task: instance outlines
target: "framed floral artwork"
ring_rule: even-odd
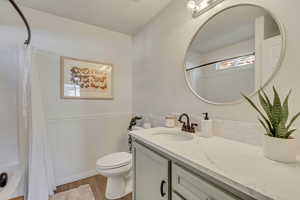
[[[97,62],[77,59],[73,58],[65,57],[61,57],[61,97],[64,99],[113,99],[113,65]]]

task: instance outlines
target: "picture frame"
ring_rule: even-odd
[[[61,89],[61,99],[76,99],[99,100],[113,100],[113,64],[110,64],[74,58],[61,56],[60,59],[60,65],[61,81],[60,85]]]

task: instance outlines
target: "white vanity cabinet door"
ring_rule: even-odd
[[[180,197],[180,196],[173,192],[172,195],[172,200],[184,200],[184,199]]]
[[[228,193],[209,183],[198,176],[193,174],[186,170],[175,164],[173,164],[172,167],[172,185],[173,191],[174,191],[179,194],[184,200],[241,200],[238,198],[233,196]]]
[[[134,142],[134,181],[135,179],[134,188],[134,200],[168,200],[170,195],[169,194],[169,175],[170,161],[157,154],[145,147]]]

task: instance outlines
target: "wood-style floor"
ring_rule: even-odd
[[[22,197],[17,197],[19,198],[10,199],[13,200],[24,200],[24,198]]]
[[[106,182],[107,182],[105,177],[98,175],[96,176],[95,176],[84,179],[71,183],[69,183],[64,185],[58,186],[56,191],[54,192],[57,193],[62,192],[76,188],[82,185],[84,185],[89,184],[94,194],[95,198],[95,200],[106,200],[105,196]],[[130,195],[129,195],[125,197],[118,200],[132,200],[132,196]],[[23,198],[18,198],[16,199],[12,199],[15,200],[23,200]]]
[[[95,200],[106,200],[105,196],[106,182],[107,182],[105,177],[98,175],[92,177],[80,180],[75,182],[60,186],[57,187],[56,193],[57,193],[69,190],[75,188],[80,187],[78,186],[89,184],[94,194],[95,198]],[[132,200],[132,199],[131,195],[129,195],[125,197],[118,200]]]

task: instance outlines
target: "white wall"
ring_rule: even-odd
[[[131,81],[132,77],[132,66],[131,62],[132,44],[132,40],[130,36],[89,25],[84,24],[41,12],[26,8],[22,8],[30,23],[33,31],[32,46],[42,50],[38,52],[37,61],[41,67],[41,75],[43,82],[45,106],[48,122],[48,133],[52,151],[52,155],[54,159],[56,180],[58,184],[70,181],[95,173],[95,163],[98,158],[108,153],[127,149],[126,131],[132,108],[132,85]],[[67,56],[82,59],[91,60],[114,64],[114,100],[93,100],[89,101],[85,100],[64,100],[60,99],[59,82],[59,56]],[[13,9],[6,3],[0,3],[0,45],[13,44],[22,44],[26,38],[26,34],[25,29],[21,21]]]
[[[18,152],[18,133],[17,102],[17,98],[18,86],[17,79],[18,75],[17,54],[16,50],[12,48],[3,48],[0,46],[0,103],[0,128],[1,126],[0,135],[0,172],[5,169],[13,166],[18,164],[19,159]]]
[[[264,7],[271,12],[284,24],[287,35],[287,44],[286,55],[281,68],[276,77],[268,86],[268,92],[273,84],[279,88],[280,94],[285,95],[289,88],[293,88],[293,93],[290,99],[291,110],[292,114],[300,110],[300,102],[299,55],[299,51],[300,41],[299,37],[300,27],[296,26],[299,15],[300,2],[294,0],[284,1],[262,0],[229,0],[225,1],[220,5],[199,17],[195,19],[191,19],[191,15],[186,8],[186,1],[179,0],[175,0],[165,10],[134,38],[134,71],[133,79],[134,95],[133,104],[135,113],[145,113],[159,116],[175,112],[186,112],[198,115],[207,110],[214,119],[222,119],[247,122],[256,122],[258,116],[249,105],[244,102],[240,104],[221,106],[211,105],[203,102],[191,93],[185,81],[183,66],[185,53],[192,37],[206,20],[218,11],[224,8],[240,3],[253,3]],[[248,133],[242,129],[238,129],[239,137],[244,137],[243,135]],[[296,125],[300,126],[300,120]]]

